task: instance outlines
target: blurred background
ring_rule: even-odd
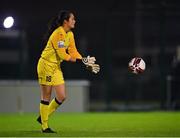
[[[11,93],[18,86],[27,85],[30,91],[33,86],[38,87],[37,79],[36,66],[41,53],[44,47],[42,44],[43,37],[47,30],[47,25],[50,19],[54,16],[61,10],[71,10],[75,12],[76,20],[76,28],[73,30],[75,35],[76,45],[81,54],[85,56],[88,55],[95,56],[101,67],[101,71],[98,75],[94,75],[82,69],[77,65],[63,62],[62,67],[65,79],[70,81],[69,85],[82,85],[88,89],[82,90],[87,92],[85,98],[88,105],[87,111],[116,111],[159,110],[176,110],[180,109],[180,88],[179,81],[180,68],[179,64],[180,58],[180,0],[116,0],[106,1],[88,0],[84,1],[80,0],[72,1],[68,0],[38,1],[21,1],[15,0],[13,1],[2,1],[0,7],[0,80],[1,103],[6,104],[6,100],[5,96],[14,98]],[[146,69],[144,73],[139,75],[134,75],[128,71],[128,62],[134,57],[142,57],[146,63]],[[3,24],[4,19],[9,16],[14,17],[14,25],[10,28],[4,28]],[[22,103],[21,96],[16,99],[17,108],[21,109]],[[77,102],[81,98],[75,95],[77,99],[74,101]],[[22,95],[26,88],[20,90]],[[9,95],[7,96],[7,91],[10,91]],[[28,102],[32,103],[32,100]]]

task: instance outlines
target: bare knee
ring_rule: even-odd
[[[62,102],[64,102],[66,100],[66,96],[65,94],[62,98]]]
[[[49,101],[51,97],[51,93],[52,87],[51,86],[41,85],[41,100]]]
[[[66,100],[66,95],[57,95],[56,97],[58,101],[62,103],[63,102]]]
[[[59,85],[55,86],[54,86],[56,93],[56,97],[58,101],[63,102],[65,101],[66,97],[66,93],[64,84]]]

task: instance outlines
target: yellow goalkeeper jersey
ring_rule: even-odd
[[[53,32],[49,38],[49,39],[46,46],[41,55],[42,58],[50,62],[60,64],[63,60],[67,61],[71,58],[80,59],[82,58],[81,54],[77,51],[74,38],[74,35],[72,31],[70,31],[66,33],[63,28],[64,27],[60,26]]]

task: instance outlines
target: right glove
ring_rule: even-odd
[[[100,66],[97,64],[90,64],[86,66],[87,68],[87,69],[96,74],[100,71]]]
[[[86,66],[88,66],[95,63],[96,60],[95,57],[94,57],[86,56],[88,57],[84,57],[83,56],[82,61]]]

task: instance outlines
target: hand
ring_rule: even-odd
[[[89,64],[88,66],[87,64],[87,69],[96,74],[100,71],[100,66],[97,64]]]
[[[86,56],[88,57],[84,57],[83,56],[82,61],[86,66],[88,66],[95,63],[96,60],[95,57],[94,57]]]

